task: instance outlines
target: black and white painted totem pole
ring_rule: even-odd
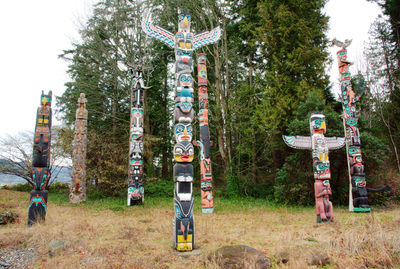
[[[175,50],[175,71],[176,85],[175,98],[174,121],[175,121],[174,132],[176,143],[173,150],[175,163],[174,168],[174,178],[175,184],[174,197],[174,205],[175,215],[173,221],[173,239],[174,247],[179,251],[192,251],[195,245],[195,229],[193,212],[193,166],[191,163],[194,157],[194,149],[192,143],[191,144],[193,128],[191,124],[194,116],[193,105],[193,79],[192,75],[193,69],[193,51],[203,46],[217,42],[221,36],[221,29],[218,27],[209,32],[204,32],[197,34],[193,34],[190,29],[191,21],[191,17],[188,13],[180,12],[178,19],[178,32],[174,35],[170,32],[158,26],[151,25],[149,13],[145,17],[142,21],[142,29],[148,35],[161,41],[171,48]]]
[[[331,177],[330,165],[328,155],[329,150],[339,149],[345,145],[345,138],[329,137],[325,137],[326,127],[325,116],[319,112],[313,112],[310,117],[310,136],[283,136],[285,143],[292,148],[312,150],[314,178],[315,180],[314,186],[316,205],[317,223],[333,221],[333,206],[329,199],[331,192],[330,184],[329,180]]]
[[[34,185],[34,190],[31,191],[28,218],[28,226],[30,226],[37,222],[45,219],[47,208],[47,203],[48,193],[47,189],[50,178],[50,156],[51,134],[52,108],[51,107],[52,94],[51,90],[46,96],[42,90],[41,99],[41,106],[38,108],[36,122],[34,138],[32,168],[32,177]]]
[[[144,113],[143,104],[143,91],[149,87],[145,87],[142,75],[142,65],[137,65],[136,73],[133,78],[133,82],[131,94],[131,111],[130,132],[129,155],[128,187],[127,202],[127,206],[144,203],[144,187],[143,158],[143,111]]]
[[[356,96],[351,84],[351,74],[348,68],[354,63],[347,61],[347,47],[351,44],[351,40],[346,40],[343,42],[334,39],[331,44],[342,48],[337,52],[338,60],[338,64],[340,79],[341,98],[343,110],[343,120],[346,139],[346,147],[349,177],[349,212],[360,212],[367,213],[371,211],[368,200],[368,192],[390,191],[390,187],[386,186],[380,189],[366,188],[366,179],[361,150],[361,142],[359,130],[357,126],[358,118],[356,107],[356,102],[359,100],[360,96]]]
[[[80,96],[78,100],[78,107],[76,111],[75,132],[75,136],[73,142],[73,147],[72,160],[73,164],[72,169],[72,173],[70,191],[70,203],[78,203],[86,201],[86,164],[87,142],[87,122],[88,112],[86,108],[86,104],[87,100],[84,93],[80,93]]]

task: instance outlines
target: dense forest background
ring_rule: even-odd
[[[64,51],[60,57],[70,62],[69,73],[71,80],[66,83],[67,89],[57,100],[56,109],[60,111],[65,124],[59,132],[66,152],[71,152],[76,103],[80,93],[84,92],[88,100],[88,131],[87,180],[110,196],[126,192],[128,164],[130,90],[132,82],[130,71],[141,58],[150,69],[145,70],[145,81],[151,88],[144,95],[145,110],[144,129],[146,178],[150,185],[172,192],[173,187],[172,174],[172,117],[174,82],[173,72],[174,52],[160,42],[146,37],[139,26],[145,9],[152,9],[154,23],[176,34],[178,8],[189,11],[192,16],[192,30],[197,33],[221,25],[223,35],[219,42],[196,51],[206,53],[208,62],[210,130],[213,143],[211,159],[216,196],[251,196],[289,204],[314,204],[311,152],[291,149],[284,144],[282,135],[309,135],[309,116],[312,111],[322,111],[327,117],[327,136],[344,136],[341,104],[332,92],[333,88],[326,71],[332,61],[328,54],[329,41],[326,35],[329,18],[321,11],[327,1],[319,0],[299,1],[293,0],[243,1],[225,0],[147,0],[139,1],[117,0],[101,0],[96,4],[91,18],[80,32],[82,40]],[[400,78],[399,29],[400,3],[394,0],[374,0],[382,9],[384,16],[379,17],[371,27],[370,41],[365,50],[365,68],[353,73],[352,83],[358,94],[364,94],[358,104],[362,149],[369,187],[378,187],[384,184],[393,186],[390,195],[373,195],[374,201],[399,200],[400,169],[398,148],[400,144]],[[332,197],[335,204],[346,204],[348,199],[348,175],[345,149],[330,152]],[[195,157],[195,188],[200,188],[198,162]],[[198,138],[198,120],[194,119],[194,138]],[[195,101],[198,93],[195,86]]]

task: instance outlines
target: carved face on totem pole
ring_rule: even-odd
[[[310,128],[311,136],[314,134],[321,134],[325,135],[326,131],[326,126],[325,117],[322,113],[318,112],[314,112],[316,113],[312,113],[310,119]]]
[[[174,99],[176,103],[175,106],[174,114],[175,122],[192,122],[194,115],[193,106],[191,102],[194,98],[186,97],[178,97]]]
[[[192,88],[193,86],[193,76],[192,78],[191,74],[179,74],[178,77],[177,83],[177,87],[187,87]]]
[[[187,12],[181,12],[178,16],[178,32],[183,32],[187,33],[190,32],[191,20],[191,15]]]
[[[343,50],[339,50],[337,53],[338,60],[342,62],[347,62],[347,50],[345,49],[341,49]]]
[[[357,187],[360,188],[365,188],[366,186],[365,176],[352,176],[352,185]]]
[[[38,167],[34,167],[32,171],[32,179],[34,184],[35,190],[44,190],[46,186],[46,183],[49,177],[49,170],[47,167],[43,167],[39,168]]]
[[[134,140],[136,141],[132,141],[130,145],[131,145],[130,152],[131,165],[142,165],[143,163],[142,157],[143,147],[143,142],[139,140]]]
[[[176,49],[175,55],[176,57],[176,73],[192,73],[193,71],[193,60],[192,58],[193,50],[190,50]]]
[[[177,123],[175,126],[175,137],[176,141],[180,142],[185,141],[189,141],[189,143],[192,139],[193,128],[191,124],[189,123],[185,123],[181,122],[183,123]]]
[[[202,109],[208,109],[208,103],[209,105],[208,98],[207,87],[203,86],[199,87],[198,95],[199,103],[199,108]]]
[[[206,59],[205,55],[202,54],[198,56],[198,85],[204,86],[207,85],[207,74],[206,63]]]
[[[176,163],[174,166],[173,170],[174,180],[180,182],[192,182],[193,180],[193,165],[191,164],[186,164]]]
[[[44,91],[42,91],[41,98],[41,106],[44,106],[51,107],[52,95],[52,91],[51,91],[46,95],[45,96]]]
[[[330,181],[329,180],[325,180],[321,183],[323,183],[323,187],[325,188],[327,192],[326,192],[327,194],[325,195],[329,197],[329,196],[331,193]]]
[[[182,141],[184,142],[179,142],[176,144],[175,144],[173,152],[174,152],[174,158],[176,162],[192,162],[194,157],[194,150],[193,146],[190,142],[186,141]]]

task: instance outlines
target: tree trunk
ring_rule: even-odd
[[[163,179],[167,179],[169,175],[168,170],[169,167],[168,162],[168,155],[169,149],[168,149],[170,146],[168,142],[169,135],[168,134],[168,115],[167,117],[168,111],[168,98],[167,100],[168,94],[168,84],[167,86],[168,80],[168,72],[165,73],[164,84],[163,98],[164,110],[165,119],[163,122],[163,130],[164,138],[166,138],[166,140],[163,146],[162,151],[162,177]],[[167,60],[165,56],[165,61]]]

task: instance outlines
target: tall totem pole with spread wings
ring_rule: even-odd
[[[32,173],[32,177],[34,185],[34,190],[31,191],[28,218],[28,226],[30,226],[38,221],[45,219],[47,207],[48,190],[46,190],[50,179],[50,156],[51,134],[52,112],[51,106],[52,94],[51,90],[46,96],[42,90],[41,99],[41,105],[38,109],[37,114],[33,150]]]
[[[161,41],[171,48],[175,50],[176,63],[175,64],[175,71],[176,85],[175,98],[174,121],[175,121],[174,132],[176,143],[173,150],[175,162],[174,169],[174,178],[175,184],[174,197],[174,206],[175,214],[173,222],[173,237],[174,247],[179,251],[191,251],[195,245],[195,231],[193,211],[193,194],[192,190],[193,176],[193,167],[191,163],[193,159],[194,151],[192,143],[191,144],[193,128],[191,124],[194,116],[193,105],[193,78],[191,74],[193,71],[193,51],[203,46],[217,42],[221,36],[221,29],[218,27],[209,32],[204,32],[197,34],[193,34],[190,28],[191,22],[191,18],[190,14],[181,12],[178,17],[178,32],[174,35],[161,27],[152,25],[150,21],[150,13],[146,14],[142,22],[142,29],[148,35]]]
[[[360,98],[360,96],[356,96],[352,88],[351,79],[351,74],[348,68],[354,63],[347,61],[347,47],[351,44],[351,40],[346,40],[343,42],[334,39],[331,44],[342,48],[337,53],[340,78],[341,98],[343,110],[343,120],[346,139],[346,146],[348,166],[349,176],[349,212],[362,212],[367,213],[371,211],[368,200],[368,192],[390,191],[390,187],[386,186],[380,189],[368,188],[366,186],[366,181],[361,149],[361,142],[359,130],[357,126],[358,120],[356,107],[356,103]]]
[[[329,199],[329,195],[331,195],[331,190],[329,180],[331,177],[329,160],[328,155],[329,150],[339,149],[345,145],[345,138],[329,137],[325,137],[326,129],[325,116],[319,112],[313,112],[310,117],[310,130],[311,136],[283,136],[285,143],[292,148],[312,150],[314,176],[315,180],[314,186],[316,205],[317,223],[333,221],[333,206]]]
[[[129,160],[128,183],[127,206],[144,203],[144,188],[143,183],[144,179],[143,166],[143,111],[144,113],[143,104],[143,91],[150,87],[145,87],[142,75],[142,65],[137,65],[136,73],[133,78],[133,82],[131,94],[131,116],[130,127]]]

